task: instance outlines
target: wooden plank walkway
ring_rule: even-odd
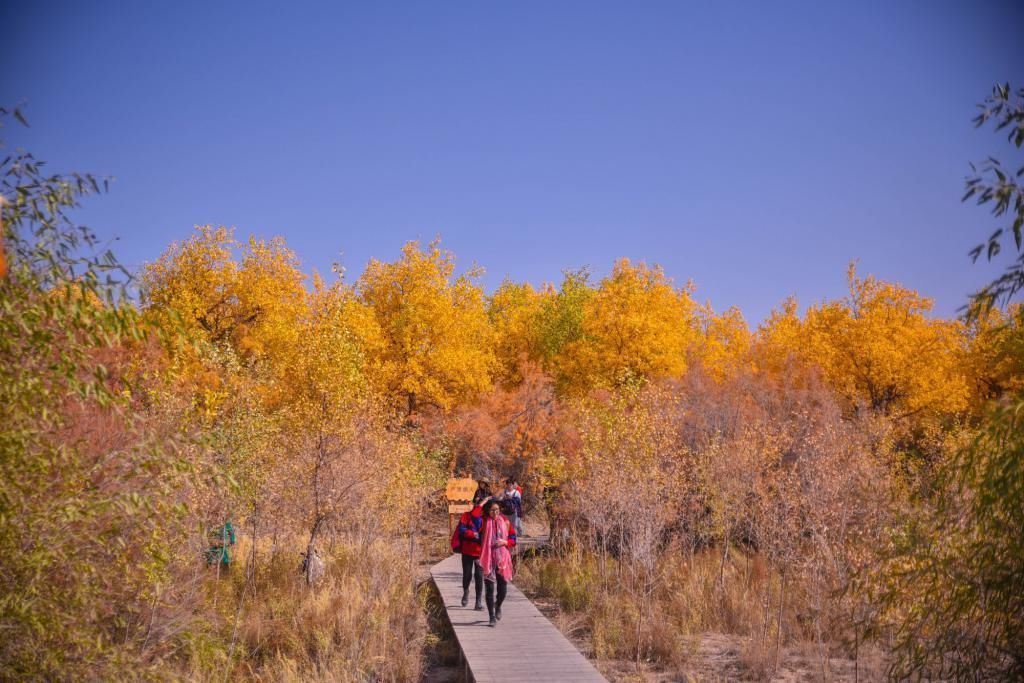
[[[444,602],[448,616],[462,651],[471,680],[481,683],[493,681],[538,683],[544,681],[555,681],[567,683],[600,682],[605,680],[594,667],[572,644],[514,585],[510,584],[502,609],[502,618],[494,628],[489,627],[487,612],[473,610],[474,592],[471,584],[469,605],[461,608],[462,585],[461,556],[456,554],[431,567],[431,574]]]

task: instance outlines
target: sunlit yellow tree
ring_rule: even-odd
[[[753,353],[756,370],[778,378],[794,364],[807,360],[809,351],[805,334],[805,327],[798,313],[798,305],[795,298],[789,297],[783,302],[781,307],[772,310],[768,317],[758,328],[753,341]]]
[[[279,412],[281,465],[271,486],[277,501],[283,505],[282,514],[292,516],[307,532],[307,556],[312,556],[324,527],[337,519],[346,508],[351,507],[360,492],[358,488],[371,477],[376,464],[360,446],[361,422],[356,416],[369,400],[364,372],[365,360],[361,331],[352,328],[350,322],[362,322],[348,313],[359,306],[351,290],[340,283],[329,287],[316,277],[313,291],[309,298],[309,314],[299,329],[297,349],[283,369],[281,408]],[[312,582],[313,563],[306,563],[307,580]]]
[[[387,395],[411,415],[423,403],[448,409],[490,387],[492,373],[496,366],[492,340],[493,334],[485,308],[483,291],[478,281],[481,270],[476,268],[454,278],[454,254],[440,249],[438,241],[432,241],[424,251],[417,242],[409,242],[403,247],[401,260],[389,263],[372,259],[356,285],[361,300],[373,310],[381,330],[383,342],[379,358],[378,382]]]
[[[559,364],[570,391],[581,391],[594,387],[616,387],[628,383],[660,377],[681,375],[687,366],[687,354],[698,337],[695,305],[686,289],[676,289],[660,267],[648,267],[645,263],[633,264],[626,258],[615,263],[612,274],[602,280],[593,295],[587,299],[583,308],[582,337],[566,345],[562,350]]]
[[[706,372],[715,379],[720,380],[737,372],[749,364],[752,339],[751,333],[738,307],[732,307],[717,316],[709,304],[699,307],[698,316],[701,334],[695,354],[700,360]]]
[[[257,359],[272,355],[287,355],[294,347],[298,332],[297,324],[305,305],[304,275],[299,271],[297,259],[280,237],[265,242],[251,237],[245,246],[237,242],[231,229],[209,226],[198,226],[194,235],[186,241],[174,244],[155,262],[147,265],[141,276],[144,302],[151,315],[167,321],[174,317],[192,336],[216,344],[230,344],[246,359]],[[235,257],[240,251],[241,261]]]
[[[586,268],[575,270],[566,270],[561,285],[557,290],[551,285],[546,285],[540,292],[541,300],[536,329],[538,350],[543,369],[556,378],[559,391],[563,392],[574,383],[572,363],[566,363],[566,350],[584,339],[584,318],[587,305],[595,292],[590,282],[590,274]]]
[[[1000,308],[979,309],[970,324],[969,331],[970,342],[966,362],[966,370],[971,382],[973,405],[978,408],[986,401],[999,398],[1007,394],[1024,389],[1024,305],[1016,304],[1008,307],[1005,312]]]
[[[522,363],[529,360],[539,360],[541,356],[538,323],[545,297],[528,283],[516,283],[506,279],[488,299],[488,315],[495,334],[495,352],[499,366],[498,379],[505,385],[515,385],[522,381]]]
[[[806,317],[806,352],[810,360],[820,366],[826,379],[851,408],[868,408],[876,413],[898,418],[916,416],[957,413],[967,407],[968,385],[961,367],[965,338],[961,323],[929,317],[933,302],[914,291],[871,277],[859,278],[852,263],[848,271],[849,295],[840,301],[828,302],[809,308]]]

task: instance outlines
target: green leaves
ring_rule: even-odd
[[[1016,182],[1024,173],[1024,166],[1019,167],[1016,173],[1005,168],[998,159],[990,156],[980,165],[970,164],[972,175],[965,180],[965,192],[960,201],[975,198],[977,205],[991,204],[991,215],[999,219],[1009,214],[1012,218],[1008,229],[1002,228],[995,231],[985,243],[976,246],[968,252],[974,263],[983,252],[990,261],[1001,253],[1002,239],[1006,233],[1012,234],[1016,250],[1020,256],[1005,272],[973,295],[967,309],[967,317],[973,320],[984,314],[993,306],[1010,301],[1024,286],[1024,254],[1020,254],[1024,240],[1021,229],[1024,224],[1024,189]],[[1008,141],[1019,149],[1024,142],[1024,89],[1011,90],[1010,84],[996,84],[991,95],[978,107],[982,111],[972,120],[977,128],[991,120],[995,121],[995,131],[1009,128]]]
[[[896,625],[891,678],[930,678],[1019,680],[1024,673],[1024,597],[1019,590],[1024,581],[1024,485],[1024,395],[1018,394],[992,406],[971,442],[940,470],[936,483],[939,493],[934,507],[915,510],[893,533],[882,564],[876,572],[883,621],[891,617]]]
[[[151,440],[130,415],[120,411],[124,398],[116,389],[116,365],[107,361],[124,338],[140,339],[145,335],[133,308],[125,303],[126,273],[110,251],[99,251],[94,233],[72,221],[70,214],[83,196],[105,190],[107,183],[89,174],[49,174],[28,151],[7,155],[0,165],[0,192],[3,196],[3,240],[10,268],[0,286],[0,402],[4,407],[0,437],[0,595],[18,597],[0,599],[0,678],[104,678],[102,664],[120,657],[106,628],[115,621],[114,612],[131,609],[140,575],[128,569],[136,562],[147,566],[160,557],[152,538],[175,524],[170,492],[180,489],[186,470],[179,469],[173,440]],[[15,108],[13,117],[25,125],[24,116]]]

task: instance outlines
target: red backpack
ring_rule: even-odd
[[[450,542],[451,547],[452,551],[456,553],[460,552],[461,548],[461,539],[459,533],[459,524],[456,524],[455,528],[451,537]]]

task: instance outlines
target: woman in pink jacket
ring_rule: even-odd
[[[484,518],[483,535],[480,562],[484,577],[486,602],[489,615],[489,626],[494,627],[501,618],[501,608],[507,592],[507,584],[512,578],[513,573],[512,566],[511,549],[516,544],[516,533],[514,528],[505,516],[501,514],[499,501],[489,499],[483,507]]]

